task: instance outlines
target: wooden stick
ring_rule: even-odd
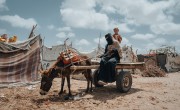
[[[32,29],[28,38],[31,38],[33,36],[34,30],[37,26],[37,23],[35,26],[33,25]]]

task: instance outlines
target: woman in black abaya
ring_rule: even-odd
[[[117,63],[119,62],[122,55],[121,53],[121,49],[119,45],[118,41],[114,40],[113,39],[110,33],[109,33],[105,35],[105,38],[107,42],[107,44],[105,48],[105,53],[101,56],[101,60],[100,65],[98,79],[99,79],[98,83],[101,85],[103,85],[107,83],[108,82],[110,83],[115,81],[115,75],[116,71],[115,68]]]

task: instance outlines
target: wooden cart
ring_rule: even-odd
[[[134,71],[134,69],[144,69],[145,65],[145,63],[143,62],[137,62],[135,63],[118,63],[116,67],[116,79],[115,77],[116,81],[115,79],[117,89],[118,91],[126,93],[127,92],[131,89],[132,83],[132,76],[129,71],[124,71],[124,69],[132,69],[133,73]],[[91,69],[96,69],[93,74],[93,83],[95,86],[96,87],[103,87],[103,85],[99,85],[98,82],[98,77],[99,69],[100,65],[92,65],[90,66],[71,66],[71,70],[76,70]]]

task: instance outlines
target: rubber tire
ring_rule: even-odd
[[[118,91],[123,93],[127,93],[131,88],[132,84],[132,77],[130,73],[131,72],[125,71],[120,71],[116,78],[116,86]],[[128,85],[125,86],[124,83],[123,79],[125,78],[128,78],[129,81],[127,82],[129,82]]]
[[[99,85],[98,82],[98,76],[99,70],[98,69],[94,71],[93,76],[93,83],[95,87],[103,87],[105,85]]]

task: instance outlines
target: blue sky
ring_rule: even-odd
[[[64,40],[68,37],[70,38],[69,44],[71,41],[74,47],[82,51],[90,51],[97,47],[98,39],[101,33],[101,44],[103,47],[106,43],[103,36],[107,33],[113,33],[113,27],[119,27],[120,33],[123,38],[122,46],[125,45],[133,46],[134,52],[137,48],[139,53],[146,53],[150,49],[154,49],[159,47],[162,45],[167,45],[176,46],[176,49],[180,52],[180,0],[137,0],[136,2],[133,0],[0,0],[0,34],[7,33],[10,37],[17,34],[19,42],[20,41],[26,40],[33,25],[37,24],[38,26],[34,33],[41,34],[42,38],[46,37],[44,41],[45,45],[49,47],[53,45],[62,44]]]

